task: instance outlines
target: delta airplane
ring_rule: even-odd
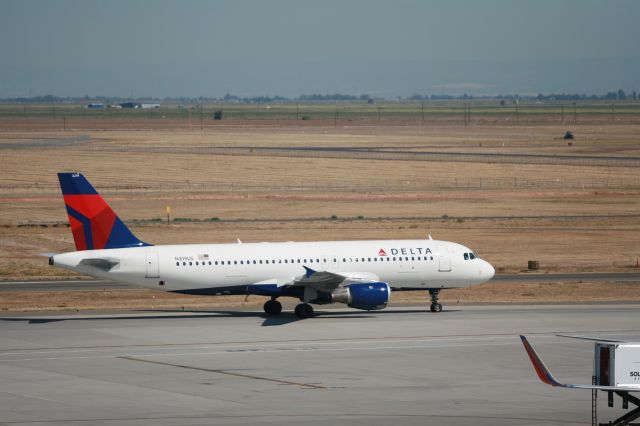
[[[277,315],[283,310],[278,297],[294,297],[302,302],[295,307],[295,314],[302,319],[314,316],[312,304],[344,303],[350,307],[363,310],[377,310],[386,308],[392,291],[427,289],[431,296],[431,311],[440,312],[442,307],[438,300],[439,290],[483,283],[491,279],[495,272],[493,266],[476,256],[471,249],[457,243],[433,240],[395,240],[259,243],[163,245],[155,246],[138,240],[81,173],[59,173],[58,177],[77,251],[53,255],[49,259],[49,264],[97,277],[170,292],[201,295],[235,294],[240,295],[258,295],[270,297],[263,306],[266,314]]]

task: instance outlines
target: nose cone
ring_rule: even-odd
[[[486,273],[486,277],[487,281],[493,278],[495,274],[495,269],[490,263],[485,261]]]
[[[476,279],[475,284],[481,284],[486,282],[492,279],[495,274],[495,270],[493,266],[489,263],[483,260],[479,259],[479,263],[475,278]]]

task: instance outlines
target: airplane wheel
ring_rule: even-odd
[[[296,306],[295,311],[295,315],[302,319],[307,318],[311,318],[314,314],[313,307],[310,305],[305,303],[301,303]]]
[[[431,312],[433,312],[438,313],[442,311],[442,305],[438,303],[432,303],[430,307]]]
[[[282,306],[281,303],[276,300],[268,300],[264,305],[263,307],[266,314],[271,315],[276,315],[280,314],[282,310]]]

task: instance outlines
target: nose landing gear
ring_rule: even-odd
[[[429,293],[431,298],[431,302],[430,308],[431,312],[438,313],[442,311],[442,306],[439,302],[438,304],[439,289],[429,289]]]

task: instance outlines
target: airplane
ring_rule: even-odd
[[[387,306],[392,290],[428,290],[431,296],[431,312],[442,312],[442,305],[438,302],[439,290],[485,283],[494,276],[495,270],[490,263],[481,259],[469,248],[453,242],[433,240],[390,240],[251,243],[214,244],[152,245],[142,241],[135,236],[81,173],[65,172],[58,175],[76,251],[49,256],[49,264],[96,277],[169,292],[200,295],[257,295],[270,297],[263,306],[266,315],[279,315],[283,309],[279,297],[292,297],[301,300],[294,312],[300,319],[314,316],[313,304],[343,303],[350,307],[367,311],[383,309]]]

